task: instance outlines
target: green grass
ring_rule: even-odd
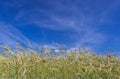
[[[98,55],[94,53],[88,53],[84,51],[79,50],[78,52],[72,51],[69,52],[69,54],[60,54],[56,56],[50,54],[49,50],[44,53],[40,54],[33,50],[30,50],[23,53],[24,52],[17,51],[13,51],[9,48],[8,47],[4,47],[4,48],[9,54],[5,56],[2,54],[0,54],[0,79],[120,79],[120,59],[112,55],[106,55],[108,56],[102,55]]]

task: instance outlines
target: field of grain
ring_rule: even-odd
[[[51,54],[50,50],[47,50],[43,53],[38,53],[37,51],[33,50],[29,50],[22,52],[19,50],[14,50],[14,51],[7,47],[3,46],[5,52],[1,53],[0,56],[0,79],[120,79],[120,60],[118,57],[108,54],[110,55],[98,55],[94,53],[89,53],[83,50],[75,51],[69,51],[69,54],[67,51],[67,54],[62,54],[59,51],[57,55]],[[6,55],[2,54],[4,53],[8,53]],[[25,50],[23,49],[21,48],[21,50]]]

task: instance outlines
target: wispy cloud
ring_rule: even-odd
[[[18,45],[18,43],[22,45],[26,45],[28,41],[29,42],[32,40],[28,39],[25,35],[24,37],[24,34],[23,34],[15,27],[13,25],[2,22],[0,22],[0,44],[3,45],[7,45],[13,47],[17,46],[16,45],[17,43]],[[32,44],[34,45],[38,45],[36,43],[32,41]]]
[[[1,40],[0,38],[0,43],[5,44],[14,45],[15,43],[23,41],[23,43],[26,43],[24,42],[28,40],[21,32],[11,25],[3,23],[4,22],[0,22],[0,36]]]
[[[74,32],[74,34],[71,34],[71,33],[67,36],[69,37],[74,41],[76,41],[75,44],[86,44],[96,45],[104,43],[107,38],[107,34],[106,36],[102,31],[101,33],[100,28],[102,27],[98,26],[102,24],[100,23],[105,23],[107,19],[107,15],[110,10],[111,9],[115,9],[112,7],[115,7],[118,0],[97,0],[91,0],[93,1],[87,0],[73,0],[75,1],[69,0],[50,0],[44,1],[38,0],[32,1],[32,0],[27,2],[25,1],[20,1],[12,0],[15,8],[19,2],[18,8],[19,6],[23,6],[19,9],[19,11],[17,15],[14,19],[14,21],[20,25],[21,28],[24,23],[26,25],[31,24],[35,26],[33,27],[39,27],[46,28],[51,30],[60,31],[65,31],[69,30],[72,32]],[[14,35],[10,35],[9,39],[12,41],[11,38]],[[1,34],[3,35],[5,39],[8,36]],[[16,40],[20,40],[21,39],[17,37]],[[24,37],[20,32],[21,36],[22,36],[26,39],[25,36]],[[8,5],[9,4],[10,6],[10,3],[6,4]],[[34,5],[35,4],[37,5]],[[23,7],[25,8],[22,8]]]
[[[68,4],[66,0],[65,2],[60,1],[56,1],[53,3],[50,2],[48,5],[48,8],[50,4],[50,8],[48,9],[54,9],[52,10],[44,9],[42,8],[24,9],[19,12],[15,19],[18,23],[20,19],[21,21],[22,19],[23,24],[33,24],[38,27],[49,28],[47,29],[56,30],[61,30],[63,31],[70,30],[75,32],[75,34],[69,36],[74,40],[76,40],[76,43],[79,44],[100,44],[104,42],[106,38],[105,34],[104,34],[101,32],[99,30],[100,27],[96,27],[99,22],[101,18],[102,17],[97,17],[101,15],[104,10],[100,8],[100,6],[95,7],[91,4],[90,6],[89,1],[84,1],[78,2],[80,1],[76,0],[72,3]],[[96,5],[98,4],[93,4]],[[102,4],[102,2],[100,3]],[[105,5],[104,6],[105,8]],[[103,8],[102,6],[101,7]],[[91,9],[92,8],[94,9]],[[97,12],[99,13],[96,13]]]

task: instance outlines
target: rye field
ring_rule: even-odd
[[[26,52],[21,46],[20,50],[13,50],[8,47],[4,46],[2,47],[5,51],[0,53],[0,79],[120,79],[120,58],[119,58],[116,56],[110,54],[106,55],[100,55],[96,54],[93,52],[89,53],[89,52],[85,50],[81,50],[75,51],[77,50],[69,51],[66,54],[65,52],[67,51],[61,51],[56,53],[58,54],[54,54],[49,50],[51,49],[47,50],[41,49],[43,50],[42,52],[44,53],[39,53],[36,51],[31,49],[27,49]]]

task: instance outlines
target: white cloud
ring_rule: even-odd
[[[94,16],[85,15],[83,11],[82,13],[82,10],[79,10],[79,7],[75,5],[72,6],[72,9],[68,9],[71,7],[66,5],[65,5],[60,2],[59,3],[58,7],[57,5],[55,6],[57,9],[62,8],[57,12],[61,12],[62,13],[57,13],[53,11],[45,10],[39,9],[41,8],[26,10],[25,8],[22,12],[21,10],[16,17],[18,22],[21,17],[24,23],[22,24],[33,24],[38,27],[48,28],[49,29],[62,31],[71,30],[76,32],[76,35],[71,35],[71,38],[75,39],[76,41],[77,39],[76,43],[81,44],[87,44],[85,43],[94,44],[99,44],[104,42],[105,38],[104,34],[103,34],[97,30],[99,30],[99,27],[96,27],[94,23],[95,21],[96,23],[96,15]],[[75,9],[75,10],[73,9],[74,7]],[[71,14],[70,15],[70,16],[67,15]],[[97,20],[99,19],[98,17]],[[66,12],[63,12],[64,11]],[[63,16],[64,15],[66,16]]]
[[[7,24],[3,22],[0,22],[0,44],[11,46],[14,46],[15,47],[17,43],[23,44],[26,45],[28,41],[30,41],[27,37],[22,34],[19,30],[10,24]],[[35,45],[35,44],[33,41],[32,43]]]
[[[43,0],[43,5],[45,5],[50,8],[49,9],[45,8],[45,9],[43,8],[34,6],[34,8],[25,9],[25,8],[21,10],[20,11],[17,16],[16,15],[15,21],[18,22],[22,20],[22,23],[20,24],[34,24],[35,26],[49,29],[59,31],[63,31],[70,30],[75,32],[76,33],[69,36],[70,37],[74,40],[75,40],[77,44],[96,44],[96,45],[104,43],[107,38],[108,37],[99,30],[102,27],[96,26],[99,25],[102,23],[108,22],[106,20],[107,17],[106,16],[110,10],[110,9],[114,9],[116,3],[118,3],[117,0],[113,1],[111,0],[103,1],[105,0],[97,1],[92,1],[86,0],[88,1],[84,1],[74,0],[72,3],[70,0],[62,1],[63,0],[58,1],[54,1],[54,4],[53,2],[48,0],[49,2],[45,3]],[[42,3],[41,1],[37,1],[40,3]],[[104,6],[101,6],[102,5]]]

